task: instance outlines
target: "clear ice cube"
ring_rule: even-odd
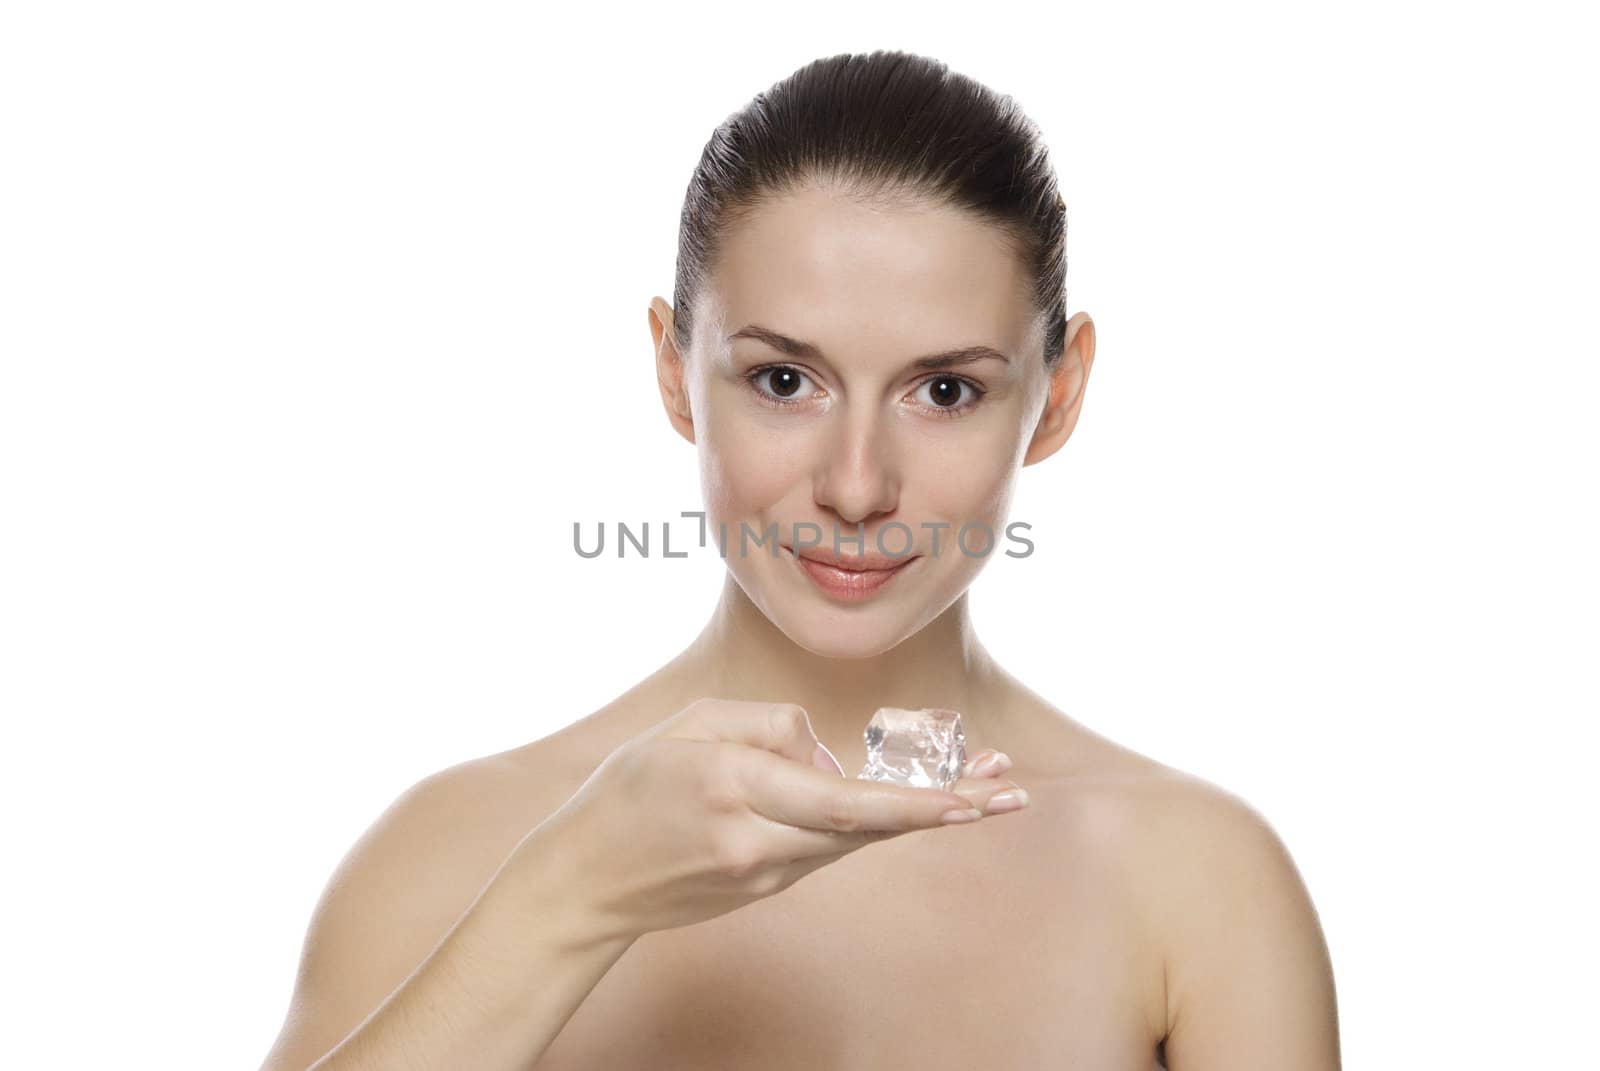
[[[918,710],[887,707],[876,710],[864,732],[868,760],[856,778],[916,787],[933,787],[947,791],[962,775],[966,761],[965,739],[959,712],[932,707]]]

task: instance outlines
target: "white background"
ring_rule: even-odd
[[[1069,311],[1094,315],[1100,344],[1081,423],[1063,452],[1024,473],[1012,517],[1033,524],[1034,556],[995,559],[972,589],[979,634],[1004,665],[1074,717],[1133,748],[1228,787],[1263,811],[1291,848],[1317,903],[1333,956],[1348,1067],[1581,1065],[1595,1005],[1590,756],[1579,741],[1596,716],[1596,189],[1593,52],[1571,5],[1040,5],[1037,10],[685,7],[536,13],[530,4],[8,4],[0,24],[0,657],[8,976],[8,1065],[255,1067],[280,1028],[308,915],[334,864],[396,794],[442,766],[530,741],[596,709],[678,652],[710,613],[723,565],[715,556],[581,560],[571,550],[571,522],[660,519],[700,506],[692,448],[669,429],[654,387],[646,303],[671,291],[680,198],[711,128],[759,90],[820,55],[890,46],[930,54],[1016,98],[1046,132],[1069,211]]]

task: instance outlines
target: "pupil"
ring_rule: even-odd
[[[932,392],[936,404],[943,406],[954,404],[959,395],[960,384],[957,380],[946,378],[933,381]]]
[[[787,397],[798,389],[798,375],[791,369],[775,369],[769,375],[769,382],[775,393]]]

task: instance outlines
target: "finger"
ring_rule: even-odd
[[[965,809],[971,805],[958,793],[932,788],[910,787],[857,779],[839,779],[808,766],[787,762],[770,754],[752,749],[737,769],[741,787],[753,810],[777,823],[813,831],[854,833],[864,831],[905,831],[942,825],[942,815],[952,809]]]
[[[955,783],[951,790],[968,801],[971,806],[975,807],[986,815],[990,813],[989,802],[993,797],[1007,791],[1022,789],[1015,781],[998,777],[990,778],[963,778]]]
[[[839,770],[837,762],[825,747],[818,755],[820,741],[816,738],[805,709],[797,704],[702,698],[662,724],[661,731],[668,735],[681,738],[739,743],[780,755],[804,765]],[[827,763],[820,761],[825,755]]]
[[[990,747],[966,756],[962,769],[964,774],[971,772],[992,759],[998,752]]]
[[[995,749],[986,749],[969,758],[963,766],[962,777],[992,777],[1004,773],[1012,767],[1012,760],[1006,754]]]
[[[896,830],[862,830],[854,832],[832,831],[795,827],[753,812],[749,817],[768,828],[772,857],[788,861],[784,865],[794,873],[803,874],[826,865],[864,846],[916,831],[912,829]]]

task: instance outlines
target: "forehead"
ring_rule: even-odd
[[[1020,258],[997,227],[964,212],[920,199],[871,204],[835,189],[811,187],[765,202],[724,234],[706,297],[716,335],[704,341],[720,351],[726,335],[752,322],[818,344],[831,358],[843,353],[893,360],[959,345],[987,344],[1020,358],[1030,344],[1037,314],[1028,296],[1030,283]]]

